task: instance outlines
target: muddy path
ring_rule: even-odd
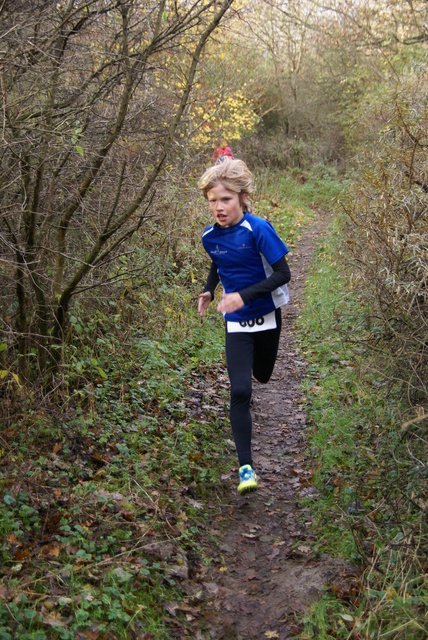
[[[324,586],[343,581],[350,568],[343,562],[328,556],[315,557],[311,547],[314,537],[311,528],[311,513],[298,502],[301,497],[316,493],[311,481],[310,457],[307,448],[305,401],[301,386],[306,364],[298,352],[293,324],[298,316],[308,268],[320,234],[325,233],[326,219],[321,214],[304,234],[299,245],[288,258],[293,277],[290,286],[290,304],[283,308],[283,327],[278,358],[274,373],[268,385],[254,384],[253,403],[253,460],[259,479],[259,491],[242,497],[237,494],[237,466],[224,480],[226,487],[225,500],[218,518],[212,522],[211,532],[219,542],[211,551],[213,562],[204,582],[208,590],[206,618],[209,623],[208,635],[202,636],[216,640],[262,640],[266,638],[283,639],[296,637],[302,629],[299,614],[319,597]]]

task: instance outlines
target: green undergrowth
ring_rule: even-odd
[[[343,181],[339,180],[334,168],[318,165],[309,172],[295,171],[288,173],[277,170],[261,171],[257,180],[257,189],[254,199],[254,208],[257,215],[268,218],[274,225],[277,231],[291,250],[297,245],[302,236],[303,229],[315,216],[314,211],[327,209],[331,208],[333,200],[343,190]]]
[[[306,287],[304,309],[298,321],[301,349],[307,363],[304,385],[308,400],[309,440],[308,445],[314,477],[315,496],[305,501],[313,511],[316,553],[345,558],[354,566],[355,578],[327,586],[327,593],[306,618],[302,639],[353,638],[422,639],[427,637],[426,608],[427,604],[426,557],[426,469],[422,438],[413,438],[405,419],[407,408],[391,384],[387,372],[377,370],[375,354],[370,348],[374,340],[375,329],[363,300],[352,292],[349,269],[342,258],[346,250],[340,242],[340,224],[336,221],[327,237],[320,242]]]
[[[181,238],[154,252],[150,244],[158,231],[154,227],[147,246],[136,247],[124,260],[132,263],[137,275],[98,297],[82,297],[72,309],[60,378],[47,394],[36,387],[17,389],[15,404],[9,403],[7,424],[2,433],[0,519],[2,576],[0,584],[0,640],[39,640],[169,638],[194,637],[201,625],[204,594],[202,584],[210,562],[204,551],[210,525],[224,499],[221,475],[236,463],[227,415],[228,382],[224,366],[223,323],[213,304],[202,323],[197,313],[197,300],[210,266],[199,241],[206,215],[182,229]],[[332,198],[333,179],[319,174],[297,179],[281,173],[257,176],[258,191],[254,209],[256,214],[270,219],[291,249],[311,216],[310,206]]]
[[[229,452],[226,412],[226,377],[222,364],[222,326],[212,317],[203,324],[189,313],[187,328],[181,327],[181,340],[177,340],[178,330],[165,319],[163,338],[151,339],[141,327],[128,328],[120,337],[113,329],[119,318],[98,313],[90,325],[85,323],[67,352],[62,407],[48,402],[39,408],[27,402],[17,420],[1,435],[8,444],[2,451],[2,500],[0,504],[2,579],[0,586],[0,640],[59,638],[123,638],[146,637],[166,640],[184,633],[196,616],[192,614],[200,602],[202,592],[188,596],[181,585],[192,573],[204,575],[210,562],[198,543],[221,498],[220,476]],[[165,623],[165,607],[173,612],[173,626]]]

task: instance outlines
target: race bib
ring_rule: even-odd
[[[247,333],[265,331],[277,328],[277,324],[274,310],[271,313],[256,319],[245,320],[238,322],[227,321],[227,333],[240,333],[244,332]]]

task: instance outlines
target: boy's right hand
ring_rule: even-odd
[[[210,292],[206,292],[200,295],[199,294],[198,303],[198,311],[201,318],[203,318],[211,302],[211,294]]]

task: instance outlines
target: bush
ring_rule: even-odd
[[[381,369],[390,371],[390,384],[399,387],[411,405],[420,405],[426,400],[427,360],[427,320],[428,302],[427,293],[428,271],[428,166],[426,149],[428,140],[428,111],[425,97],[428,86],[428,79],[415,72],[395,90],[389,90],[386,96],[374,99],[368,108],[371,121],[377,122],[377,132],[372,133],[370,144],[360,156],[361,177],[340,204],[349,221],[346,242],[352,256],[352,266],[356,287],[363,292],[371,311],[368,321],[372,329],[371,344],[378,352],[383,361]]]

